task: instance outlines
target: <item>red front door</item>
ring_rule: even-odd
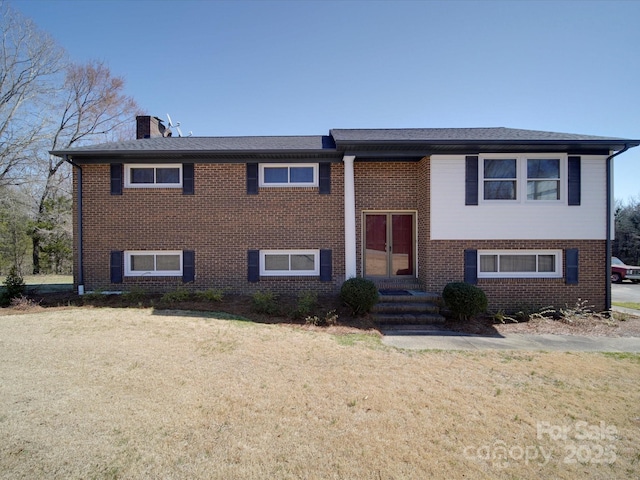
[[[411,276],[415,275],[414,258],[414,215],[410,213],[388,213],[365,213],[365,230],[364,275],[378,277]]]

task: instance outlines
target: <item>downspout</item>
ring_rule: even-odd
[[[83,217],[82,198],[83,198],[82,191],[82,168],[76,163],[71,160],[67,154],[64,155],[64,160],[77,169],[77,233],[78,248],[77,252],[78,272],[78,295],[84,295],[84,279],[83,256],[83,234],[82,221]]]
[[[608,156],[606,160],[606,263],[605,302],[605,311],[611,311],[611,267],[612,245],[612,237],[611,233],[612,227],[612,214],[613,190],[612,182],[613,158],[625,152],[630,148],[628,144],[625,144],[624,148],[621,150]]]

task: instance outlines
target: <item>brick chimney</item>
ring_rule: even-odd
[[[161,119],[157,117],[147,116],[137,116],[136,119],[137,123],[136,134],[136,139],[163,137],[171,137],[171,131],[164,126]]]

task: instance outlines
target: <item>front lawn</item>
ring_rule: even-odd
[[[542,478],[637,478],[640,473],[640,390],[640,356],[581,353],[547,353],[508,351],[454,352],[407,352],[384,347],[377,336],[365,330],[345,336],[299,326],[260,324],[215,314],[146,309],[75,308],[0,316],[0,464],[0,478],[72,478],[307,479]]]

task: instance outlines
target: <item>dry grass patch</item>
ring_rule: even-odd
[[[0,317],[0,478],[218,478],[222,479],[283,478],[532,478],[637,478],[640,471],[640,427],[640,356],[517,352],[405,352],[384,347],[374,334],[337,335],[287,326],[265,325],[184,312],[116,309],[77,309]],[[545,463],[542,453],[552,455]],[[555,433],[565,431],[565,439]]]

